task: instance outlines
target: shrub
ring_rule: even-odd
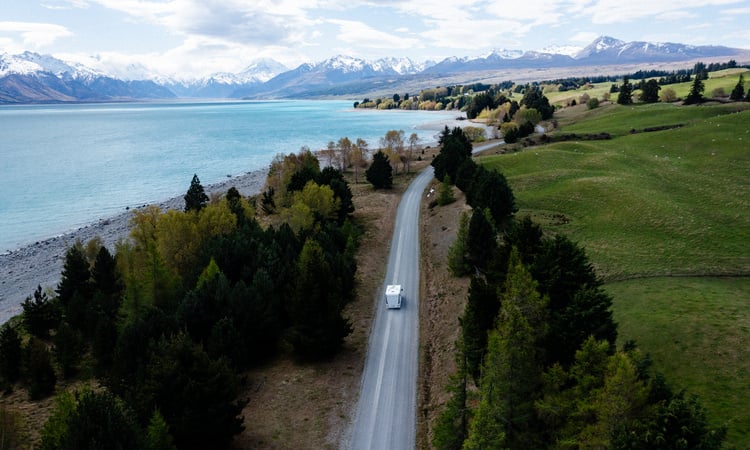
[[[25,370],[25,379],[30,397],[33,400],[43,398],[53,393],[56,382],[56,376],[52,364],[51,355],[45,343],[35,337],[31,337],[25,348],[24,354]]]
[[[661,91],[660,99],[662,102],[669,103],[677,101],[677,96],[675,91],[671,88],[666,88]]]
[[[599,107],[599,102],[598,98],[594,97],[595,98],[590,98],[586,103],[588,109],[590,110]]]

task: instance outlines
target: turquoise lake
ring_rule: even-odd
[[[404,130],[407,138],[413,131],[419,135],[423,145],[435,144],[437,133],[459,112],[391,111],[354,110],[350,101],[274,101],[270,102],[201,102],[1,106],[0,112],[0,252],[12,250],[123,212],[126,208],[160,201],[185,193],[195,172],[205,186],[227,177],[266,168],[276,154],[296,152],[303,146],[317,150],[342,137],[366,139],[372,150],[389,129]]]

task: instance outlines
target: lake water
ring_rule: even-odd
[[[150,103],[0,106],[0,252],[12,250],[122,212],[126,208],[159,201],[185,193],[195,172],[205,186],[234,175],[267,168],[275,154],[296,152],[304,145],[316,150],[342,137],[363,138],[374,148],[389,129],[402,129],[407,136],[417,131],[423,145],[434,143],[445,122],[458,116],[458,112],[440,112],[352,110],[350,101],[285,101],[281,102]]]

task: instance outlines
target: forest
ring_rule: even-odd
[[[33,401],[53,395],[60,383],[80,386],[56,394],[52,414],[42,428],[40,449],[110,449],[225,448],[244,427],[243,372],[289,347],[298,361],[317,361],[334,355],[352,329],[341,309],[354,298],[358,228],[350,218],[354,210],[351,191],[340,170],[329,166],[321,169],[317,157],[305,148],[297,154],[280,155],[272,162],[262,199],[264,215],[257,215],[259,198],[244,198],[232,187],[223,196],[209,199],[195,174],[185,197],[185,209],[162,211],[153,205],[134,212],[129,239],[120,241],[113,254],[97,240],[78,242],[67,251],[60,283],[53,293],[38,288],[23,304],[23,313],[0,329],[0,376],[4,390],[25,389]],[[13,446],[13,416],[3,406],[3,438]]]

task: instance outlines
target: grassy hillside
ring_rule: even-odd
[[[715,422],[731,420],[730,443],[738,448],[750,448],[748,399],[750,388],[745,381],[750,370],[750,312],[745,305],[750,297],[750,104],[686,107],[658,104],[627,107],[613,105],[589,111],[581,106],[558,114],[562,133],[591,133],[608,132],[615,137],[608,141],[566,142],[527,149],[521,152],[483,157],[480,161],[505,173],[516,195],[520,216],[529,214],[549,231],[564,233],[584,246],[614,298],[614,309],[622,340],[635,339],[646,352],[653,353],[656,367],[665,372],[674,386],[699,394]],[[631,134],[629,130],[676,124],[684,126],[663,131]]]
[[[713,93],[715,89],[723,89],[725,95],[728,96],[737,83],[742,73],[746,82],[745,88],[747,89],[750,84],[750,71],[743,68],[733,68],[709,73],[709,79],[704,81],[704,90],[703,95],[708,98],[712,97]],[[611,84],[622,85],[622,78],[616,82],[605,82],[592,84],[588,87],[579,89],[560,92],[555,92],[550,89],[545,89],[545,94],[548,98],[551,104],[565,106],[572,100],[576,100],[579,104],[581,95],[586,94],[591,98],[603,99],[605,94],[610,92]],[[692,82],[679,83],[663,86],[662,89],[672,89],[679,98],[685,98],[688,94],[692,86]],[[640,90],[636,89],[633,93],[633,98],[636,102],[639,98]],[[616,101],[618,94],[614,92],[611,96],[611,101]],[[630,82],[636,84],[641,81],[631,79]]]

